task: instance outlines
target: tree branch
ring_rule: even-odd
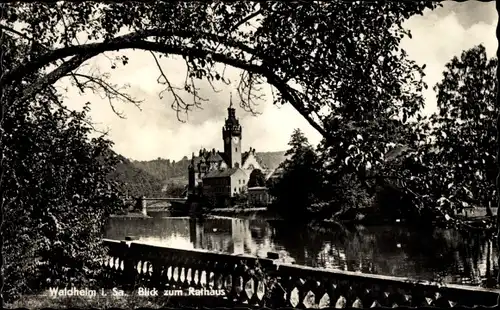
[[[78,84],[82,90],[86,88],[91,89],[95,93],[99,93],[95,86],[103,90],[105,94],[105,98],[108,98],[109,103],[114,113],[118,115],[119,117],[124,118],[122,114],[116,111],[115,107],[112,102],[113,99],[117,99],[124,102],[129,102],[133,104],[140,109],[140,104],[143,100],[138,100],[123,92],[121,92],[117,85],[112,85],[105,81],[101,78],[79,73],[70,73],[74,77],[80,77],[88,80],[85,82],[81,83],[77,80]],[[89,83],[94,85],[88,86]]]
[[[232,27],[229,31],[229,33],[230,33],[234,31],[242,25],[258,15],[263,12],[262,9],[260,9],[254,12],[255,13],[250,14],[244,18]]]
[[[59,67],[45,76],[37,83],[28,88],[20,99],[22,101],[27,99],[45,87],[56,82],[60,78],[75,69],[85,61],[103,52],[107,51],[125,49],[140,49],[150,51],[154,51],[166,54],[172,54],[203,59],[209,54],[214,61],[225,64],[260,75],[266,78],[268,83],[277,88],[285,100],[291,104],[310,124],[314,128],[326,138],[329,139],[329,135],[321,126],[313,120],[299,99],[294,93],[296,92],[277,76],[268,68],[263,65],[252,64],[243,60],[232,58],[230,56],[193,47],[188,47],[170,46],[164,43],[152,42],[138,39],[139,34],[146,34],[165,33],[165,31],[155,30],[149,30],[119,37],[109,42],[103,43],[94,43],[68,47],[53,51],[42,57],[26,70],[32,70],[46,65],[48,61],[53,61],[65,57],[76,55]],[[20,69],[18,68],[10,73],[10,79],[17,77]],[[232,42],[236,45],[241,46],[249,52],[254,52],[252,49],[243,44]],[[193,34],[192,32],[184,31],[181,35]],[[211,35],[210,36],[219,38],[217,36]]]
[[[160,72],[159,78],[158,76],[157,81],[160,84],[167,85],[167,88],[161,91],[159,94],[160,99],[164,98],[162,95],[164,91],[168,91],[172,94],[174,98],[171,106],[176,112],[177,119],[182,122],[185,122],[179,118],[179,114],[181,110],[180,107],[183,106],[185,110],[188,110],[190,105],[185,102],[174,90],[174,89],[181,90],[180,88],[174,87],[172,85],[163,70],[156,55],[151,50],[150,52],[153,57],[157,67]],[[163,78],[163,81],[160,80]]]
[[[79,54],[92,53],[92,57],[103,52],[121,49],[124,44],[130,43],[136,40],[143,40],[149,37],[164,37],[195,38],[206,39],[215,42],[224,42],[224,45],[235,48],[253,55],[258,55],[262,56],[258,51],[240,42],[232,40],[226,37],[198,31],[176,30],[177,31],[162,29],[150,29],[130,33],[125,35],[119,36],[107,42],[90,43],[86,44],[65,47],[53,50],[36,59],[19,65],[13,70],[4,75],[0,80],[0,84],[4,84],[16,82],[24,76],[30,74],[59,59]]]

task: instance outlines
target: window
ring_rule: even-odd
[[[235,148],[235,151],[238,152],[238,148]]]

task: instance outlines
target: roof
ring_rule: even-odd
[[[195,171],[199,172],[198,165],[202,160],[207,164],[211,162],[214,162],[223,163],[227,164],[227,160],[225,154],[222,152],[217,151],[214,153],[211,151],[205,151],[205,152],[201,154],[201,156],[194,157],[193,162],[194,160],[194,167]]]
[[[255,154],[253,154],[256,159],[257,163],[264,169],[266,169],[268,168],[267,165],[264,164],[261,158],[254,153]],[[247,151],[243,153],[242,154],[242,163],[244,164],[250,155],[252,153]]]
[[[279,151],[275,152],[266,152],[261,154],[257,153],[256,154],[262,162],[261,166],[266,167],[266,169],[273,170],[277,168],[280,164],[286,160],[288,156],[285,156],[286,151]]]
[[[231,169],[219,170],[214,170],[207,173],[203,179],[210,178],[216,178],[229,177],[231,176],[238,171],[242,171],[243,173],[243,170],[239,168],[229,168]]]
[[[215,152],[217,153],[210,153],[210,155],[208,157],[207,161],[210,162],[218,162],[223,161],[223,159],[219,153],[220,152]]]

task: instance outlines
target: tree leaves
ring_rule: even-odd
[[[36,291],[44,288],[48,280],[55,285],[62,283],[85,284],[89,279],[82,266],[92,267],[89,270],[97,270],[96,262],[104,253],[104,249],[96,245],[101,244],[102,230],[106,216],[123,206],[115,183],[107,179],[116,162],[116,158],[110,150],[111,142],[100,137],[89,139],[92,128],[87,117],[88,108],[84,106],[82,112],[72,111],[66,108],[53,88],[48,86],[31,101],[5,106],[2,122],[2,168],[4,172],[2,182],[4,220],[2,230],[4,240],[5,270],[6,279],[4,293],[8,300],[28,291]],[[4,37],[4,41],[9,48],[8,56],[2,58],[2,67],[12,68],[25,47],[21,42],[11,46],[10,37]],[[27,84],[38,78],[42,73],[38,72],[22,80]]]
[[[479,45],[462,53],[461,58],[453,57],[446,66],[442,81],[435,86],[438,102],[438,112],[427,119],[420,119],[414,130],[419,130],[416,136],[419,145],[415,152],[400,157],[400,165],[390,167],[385,165],[385,173],[398,176],[407,180],[402,191],[416,194],[420,204],[431,210],[436,207],[441,212],[447,211],[446,217],[452,217],[464,208],[472,206],[487,206],[495,200],[496,160],[491,154],[495,154],[498,146],[496,139],[496,119],[498,111],[496,107],[496,82],[496,72],[497,62],[495,58],[488,59],[483,46]],[[412,160],[419,164],[413,165],[409,164]],[[453,225],[460,224],[453,219]],[[444,212],[437,215],[445,216]]]
[[[272,195],[276,197],[276,203],[279,212],[286,216],[300,214],[304,214],[310,206],[320,198],[322,187],[321,171],[317,156],[314,149],[309,143],[307,139],[299,129],[295,129],[289,142],[290,148],[285,154],[288,158],[279,166],[283,171],[282,175],[272,187],[270,191]],[[294,208],[294,212],[290,212],[290,208]]]

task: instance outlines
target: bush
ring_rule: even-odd
[[[42,107],[50,102],[39,101],[12,107],[4,120],[4,138],[3,161],[4,173],[2,187],[4,198],[4,221],[2,230],[4,241],[5,274],[4,295],[7,301],[26,293],[36,292],[46,287],[73,284],[98,285],[92,282],[99,270],[98,260],[103,257],[104,251],[101,242],[106,217],[113,212],[122,209],[124,205],[119,196],[118,185],[109,180],[108,176],[116,163],[116,156],[110,150],[111,143],[102,137],[89,139],[91,128],[83,124],[88,107],[82,113],[68,112],[62,108],[51,111]]]

